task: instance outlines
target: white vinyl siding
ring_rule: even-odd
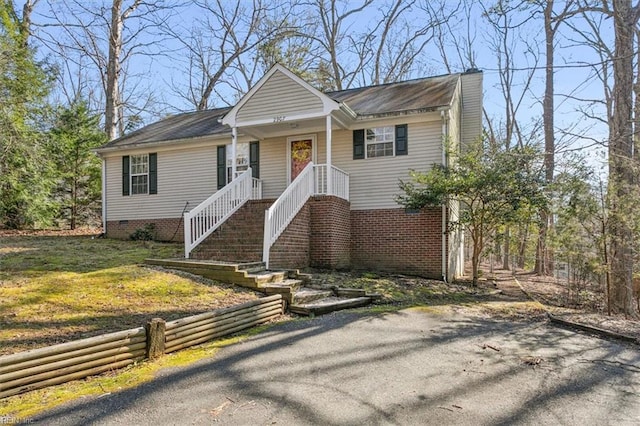
[[[157,149],[157,160],[158,194],[152,196],[122,197],[122,155],[142,154],[148,151],[130,151],[110,155],[106,158],[107,198],[107,217],[108,221],[119,220],[169,218],[179,218],[187,201],[192,208],[217,191],[216,145],[226,145],[228,141],[211,141],[210,146],[164,150]],[[441,163],[442,147],[442,123],[439,112],[426,117],[398,117],[386,120],[364,122],[356,128],[367,128],[408,123],[408,145],[409,155],[353,160],[353,130],[334,130],[332,136],[332,164],[350,174],[351,208],[355,210],[393,208],[401,207],[394,201],[394,196],[399,193],[398,183],[400,179],[408,179],[410,169],[427,170],[433,163]],[[260,141],[260,176],[263,183],[263,198],[277,198],[287,187],[287,136],[264,139]],[[316,132],[316,164],[326,164],[326,132]],[[303,130],[299,134],[310,134]]]
[[[216,191],[216,144],[212,143],[210,147],[186,148],[179,150],[157,150],[157,167],[158,191],[157,195],[129,197],[122,195],[122,155],[133,155],[142,153],[133,151],[107,156],[106,161],[107,221],[121,220],[167,218],[177,218],[181,216],[186,202],[189,202],[189,208],[193,208]]]
[[[452,280],[461,276],[464,274],[464,259],[463,255],[464,241],[464,231],[459,227],[451,229],[449,233],[448,262],[448,280]],[[457,222],[459,218],[460,203],[456,201],[449,201],[449,222]]]
[[[442,148],[441,122],[438,114],[436,121],[413,123],[408,124],[408,139],[409,155],[403,156],[370,158],[362,160],[353,160],[353,130],[334,130],[332,136],[332,164],[350,174],[350,186],[351,208],[355,210],[393,208],[401,207],[394,201],[394,196],[399,193],[398,183],[400,179],[408,179],[410,169],[426,171],[432,164],[441,162]],[[271,138],[261,141],[261,177],[263,181],[263,198],[276,198],[286,189],[286,176],[288,164],[286,158],[286,137]],[[326,163],[326,133],[316,133],[317,155],[316,164]],[[391,123],[382,123],[391,125],[404,124],[403,119],[396,119]],[[363,125],[363,127],[376,127],[371,125]]]
[[[350,177],[350,187],[351,209],[356,210],[392,208],[402,207],[395,202],[394,198],[399,192],[399,179],[408,180],[410,169],[426,171],[435,163],[441,163],[442,143],[442,134],[441,120],[408,124],[408,147],[409,155],[401,156],[372,158],[353,160],[353,131],[344,131],[334,132],[332,145],[333,165],[349,173]],[[388,125],[403,124],[402,119],[396,119]]]
[[[448,147],[450,150],[448,160],[449,165],[452,165],[455,160],[454,157],[460,148],[461,136],[461,114],[462,110],[461,99],[461,88],[460,81],[459,79],[457,87],[452,99],[451,108],[448,112],[448,132],[447,137]]]
[[[262,189],[263,191],[263,198],[277,198],[283,192],[286,187],[287,166],[286,161],[286,137],[280,138],[265,139],[260,142],[260,176],[263,183]]]
[[[483,96],[482,89],[483,75],[480,71],[475,73],[461,74],[462,102],[462,116],[461,141],[463,145],[467,145],[480,137],[482,133],[482,114]]]
[[[319,98],[311,93],[305,88],[280,72],[275,72],[264,84],[239,110],[236,118],[238,122],[262,119],[285,120],[288,116],[316,112],[321,112],[323,109],[323,103]]]

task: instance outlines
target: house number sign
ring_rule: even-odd
[[[277,123],[282,122],[285,120],[286,116],[282,115],[278,116],[274,116],[273,119],[273,123]]]

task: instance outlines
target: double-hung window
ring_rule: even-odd
[[[394,136],[395,128],[392,126],[387,126],[383,127],[378,127],[366,129],[366,138],[365,142],[366,146],[366,154],[367,158],[377,157],[392,156],[394,155]]]
[[[408,126],[405,124],[392,126],[382,126],[356,130],[353,131],[353,160],[369,158],[402,156],[408,154],[408,137],[407,132]]]
[[[251,166],[253,178],[259,178],[259,141],[255,141],[247,143],[238,143],[236,146],[236,173],[239,174],[245,171]],[[218,189],[222,188],[228,183],[232,181],[232,169],[233,165],[232,154],[232,144],[217,146],[217,179]]]
[[[122,190],[123,196],[147,194],[157,194],[158,189],[157,176],[157,153],[150,153],[146,154],[127,155],[122,157]]]
[[[131,195],[143,194],[148,194],[149,172],[149,159],[148,154],[141,154],[139,155],[132,155],[130,158],[131,163],[130,167],[131,185]]]

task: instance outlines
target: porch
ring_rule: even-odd
[[[276,267],[292,269],[310,265],[329,268],[346,267],[349,263],[349,217],[350,213],[349,194],[349,175],[336,167],[309,162],[277,199],[263,197],[263,180],[252,177],[251,167],[239,174],[234,180],[190,211],[184,214],[184,234],[185,258],[211,259],[227,261],[262,261],[267,268]],[[322,245],[312,237],[320,227],[323,235],[343,233],[338,239],[344,241],[343,246],[330,250],[313,248]],[[324,223],[329,220],[343,223],[342,229],[338,224]],[[329,246],[336,244],[326,241]],[[316,255],[320,251],[325,255]]]

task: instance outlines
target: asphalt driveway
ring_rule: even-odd
[[[34,422],[51,425],[176,425],[199,424],[262,425],[317,425],[438,424],[499,425],[503,424],[634,425],[640,422],[640,347],[597,338],[556,327],[545,322],[517,322],[496,320],[448,309],[442,313],[408,310],[382,315],[366,315],[344,312],[307,320],[280,324],[242,343],[227,347],[213,357],[186,368],[167,370],[153,382],[120,393],[74,403],[37,417]]]

